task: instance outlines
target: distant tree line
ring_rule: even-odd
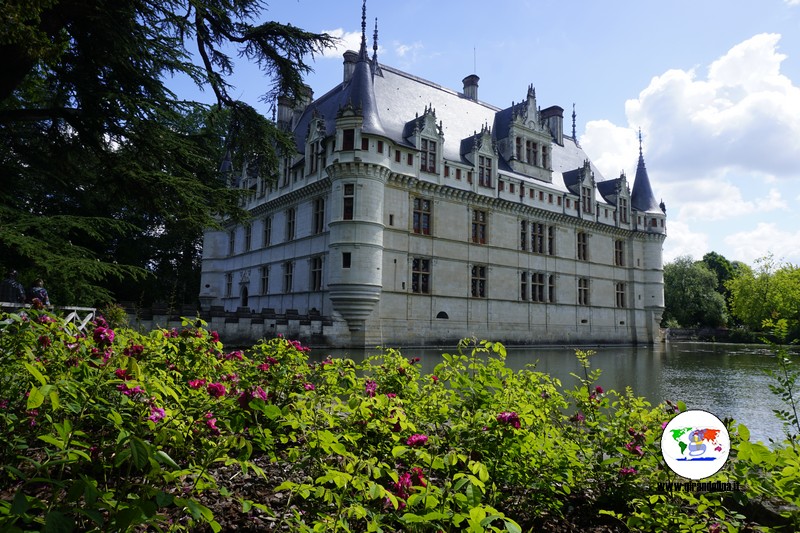
[[[738,261],[730,261],[716,252],[709,252],[700,260],[695,260],[689,256],[682,256],[664,266],[665,300],[665,310],[662,321],[662,327],[718,327],[739,328],[751,332],[764,332],[778,321],[785,321],[791,338],[800,338],[800,268],[789,263],[778,262],[771,255],[758,259],[753,267]]]

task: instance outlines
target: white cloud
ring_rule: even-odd
[[[619,177],[621,170],[635,168],[637,159],[638,142],[636,132],[630,128],[617,126],[606,120],[586,122],[585,133],[578,139],[586,153],[590,155],[592,161],[605,179],[613,179]],[[632,186],[634,174],[628,174],[628,182]]]
[[[800,5],[800,0],[784,0],[784,1],[787,5],[792,6]]]
[[[737,259],[752,264],[757,259],[771,253],[779,260],[785,259],[796,262],[800,254],[800,230],[787,230],[772,223],[758,223],[753,230],[739,232],[725,237],[725,243],[733,249]]]
[[[335,47],[325,49],[321,57],[340,60],[342,60],[343,53],[349,50],[359,51],[361,44],[361,31],[347,32],[342,28],[329,30],[323,30],[323,33],[326,33],[337,39],[337,43]]]
[[[403,58],[409,55],[413,57],[421,50],[425,47],[419,42],[417,42],[410,44],[406,44],[395,42],[394,47],[395,55],[398,57]]]
[[[626,114],[631,127],[640,126],[648,136],[647,145],[648,162],[661,169],[669,180],[695,179],[709,173],[727,169],[749,172],[755,171],[769,173],[780,179],[797,178],[800,171],[800,89],[780,72],[781,63],[787,57],[777,51],[780,34],[760,34],[733,47],[724,56],[710,64],[706,79],[698,79],[697,68],[689,70],[671,70],[653,78],[637,99],[626,101]]]
[[[733,219],[744,216],[788,209],[787,205],[778,189],[772,188],[763,196],[748,198],[743,195],[742,189],[727,181],[721,180],[698,180],[698,181],[676,184],[665,184],[660,192],[669,199],[676,198],[679,219],[687,221],[695,220],[714,221]],[[667,205],[671,205],[671,200]]]
[[[692,232],[688,224],[680,221],[668,221],[667,228],[668,237],[665,242],[663,256],[663,261],[665,264],[673,261],[679,256],[688,255],[695,259],[699,259],[710,250],[708,235],[703,233]]]

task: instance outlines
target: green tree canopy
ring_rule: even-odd
[[[239,215],[237,194],[224,185],[217,170],[227,148],[238,157],[258,157],[261,171],[270,175],[280,153],[294,148],[290,138],[251,107],[230,97],[228,80],[233,71],[232,52],[257,63],[273,82],[265,97],[281,94],[296,97],[302,92],[302,76],[311,69],[305,60],[333,42],[331,37],[272,22],[258,22],[268,5],[257,0],[8,0],[0,11],[0,175],[0,267],[19,269],[24,278],[45,277],[56,302],[92,304],[118,297],[134,298],[157,285],[146,273],[176,276],[196,268],[202,228],[215,224],[219,215]],[[183,100],[165,84],[172,75],[186,75],[199,85],[212,88],[218,103],[211,107]]]
[[[709,269],[703,261],[694,261],[690,256],[682,256],[664,266],[665,311],[663,317],[663,323],[677,322],[681,327],[696,327],[701,326],[716,327],[726,324],[726,308],[723,296],[717,292],[717,275]]]
[[[731,293],[731,310],[735,317],[752,330],[761,331],[765,320],[775,321],[785,319],[790,329],[790,335],[797,337],[800,326],[800,268],[790,264],[778,264],[771,255],[756,260],[755,268],[740,269],[735,277],[726,284]]]

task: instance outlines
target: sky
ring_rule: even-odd
[[[655,197],[666,204],[668,233],[664,246],[665,263],[685,254],[697,259],[711,251],[751,265],[769,253],[778,261],[800,265],[800,177],[800,0],[706,0],[658,2],[639,0],[496,0],[489,2],[474,0],[367,0],[368,49],[378,17],[378,61],[460,92],[465,75],[479,75],[479,100],[504,108],[523,99],[532,83],[541,108],[558,105],[565,109],[565,132],[571,132],[570,112],[575,104],[577,134],[581,145],[606,179],[617,178],[623,170],[632,185],[637,163],[641,128],[643,153]],[[305,79],[319,97],[342,81],[342,52],[358,48],[361,33],[361,0],[277,0],[270,2],[266,17],[311,31],[328,33],[341,39],[339,46],[311,59],[314,72]],[[259,101],[271,84],[254,65],[238,64],[232,95],[269,114],[269,103]]]

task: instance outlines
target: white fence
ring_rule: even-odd
[[[74,324],[80,332],[86,327],[88,323],[95,319],[96,315],[96,308],[71,306],[49,306],[47,309],[53,311],[57,314],[63,316],[64,325]],[[32,307],[28,304],[22,304],[7,302],[0,302],[0,310],[8,312],[18,312]]]

